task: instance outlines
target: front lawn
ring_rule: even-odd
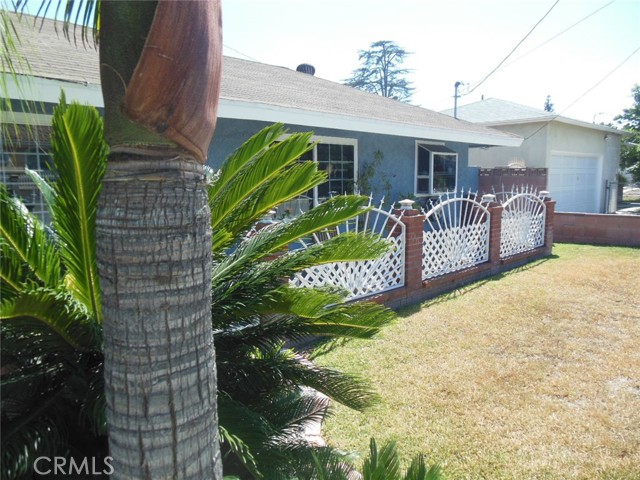
[[[591,479],[595,478],[640,479],[640,249],[586,246],[555,244],[553,257],[445,295],[418,307],[400,312],[400,319],[372,342],[352,342],[326,355],[322,363],[370,378],[381,395],[381,403],[363,415],[337,406],[334,416],[324,425],[324,434],[331,445],[365,454],[370,436],[381,442],[394,438],[406,460],[420,451],[442,465],[446,479]]]

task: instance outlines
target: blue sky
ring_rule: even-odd
[[[607,122],[632,104],[631,87],[640,81],[640,51],[631,54],[640,48],[640,0],[558,0],[457,0],[222,0],[224,49],[226,55],[294,68],[302,62],[316,66],[316,76],[339,82],[347,78],[358,65],[357,52],[377,40],[392,40],[412,53],[405,65],[413,70],[410,77],[416,90],[412,103],[438,111],[453,107],[454,82],[463,81],[461,92],[468,91],[494,69],[554,5],[553,9],[503,65],[482,84],[459,100],[460,105],[494,97],[539,108],[543,107],[547,95],[551,95],[557,113],[585,121]],[[598,9],[602,9],[564,33],[560,33]],[[607,79],[587,93],[608,74]]]

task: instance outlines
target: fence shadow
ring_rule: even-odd
[[[434,305],[446,302],[465,295],[489,283],[498,281],[509,276],[527,271],[537,267],[551,260],[555,260],[560,257],[555,254],[522,265],[520,265],[505,271],[486,278],[474,281],[456,288],[448,292],[443,293],[419,303],[403,307],[397,311],[398,318],[404,318],[420,311],[424,308],[428,308]]]

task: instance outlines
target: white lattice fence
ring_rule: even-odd
[[[392,243],[391,249],[383,256],[378,259],[362,261],[340,262],[311,267],[295,275],[290,281],[291,285],[301,287],[337,286],[347,290],[349,299],[360,298],[404,286],[405,232],[405,226],[397,217],[379,208],[374,208],[334,229],[313,236],[312,243],[320,242],[336,235],[347,232],[364,232],[377,234],[385,238]],[[310,243],[302,241],[301,248],[307,248]]]
[[[542,198],[534,191],[523,190],[515,191],[510,195],[505,195],[502,204],[503,208],[501,233],[500,252],[502,258],[535,249],[544,245],[545,235],[546,206]]]
[[[424,231],[423,235],[422,278],[427,279],[450,273],[488,261],[490,213],[486,207],[475,199],[476,195],[462,192],[458,194],[448,194],[438,203],[425,213]]]

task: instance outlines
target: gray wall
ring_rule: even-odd
[[[415,140],[429,140],[387,135],[383,135],[323,128],[312,129],[308,127],[293,125],[287,125],[289,132],[304,132],[313,131],[315,135],[356,139],[358,143],[358,157],[359,169],[364,164],[373,160],[375,152],[379,150],[383,153],[383,159],[375,174],[385,178],[391,183],[391,198],[385,198],[385,204],[402,199],[414,192],[415,148]],[[214,168],[219,168],[225,159],[248,138],[270,123],[264,122],[219,118],[214,136],[209,151],[208,164]],[[477,169],[468,169],[468,144],[450,142],[445,145],[458,153],[458,189],[478,189]],[[383,195],[384,191],[380,190],[373,193],[376,201]],[[374,180],[373,185],[381,186],[382,182]]]

